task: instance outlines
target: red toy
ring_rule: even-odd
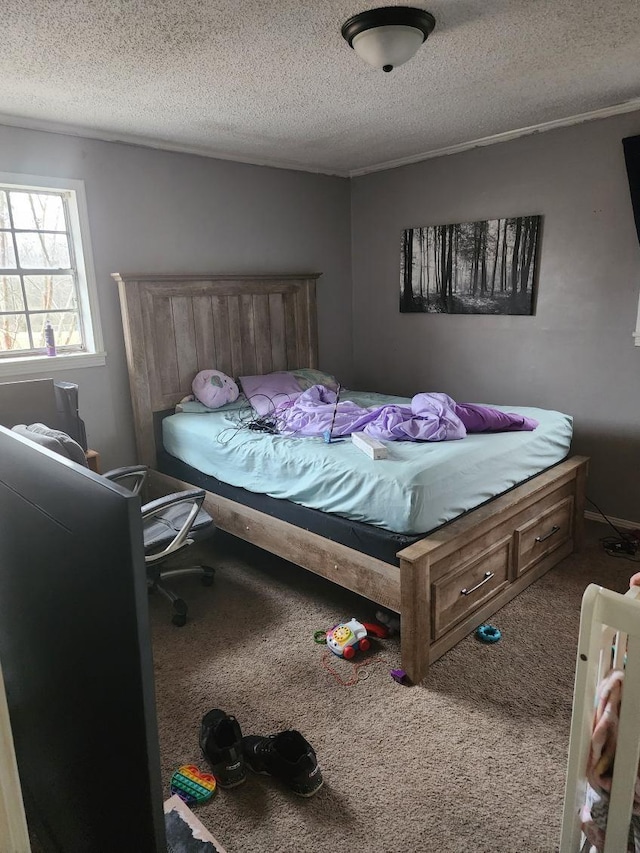
[[[366,622],[361,624],[363,624],[367,631],[368,635],[375,637],[379,639],[387,639],[389,636],[389,629],[385,626],[381,624],[375,623],[370,623]]]
[[[326,632],[326,640],[328,648],[335,654],[349,660],[353,658],[357,651],[367,651],[370,647],[369,635],[382,639],[388,637],[388,631],[385,626],[372,623],[362,623],[352,618],[349,622],[339,624]]]
[[[367,638],[367,630],[364,625],[355,619],[352,619],[347,622],[336,625],[326,633],[326,640],[328,648],[335,654],[344,658],[349,659],[353,658],[357,650],[366,651],[370,646],[370,642]]]

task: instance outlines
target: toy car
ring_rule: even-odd
[[[349,659],[353,658],[358,650],[365,651],[370,648],[370,642],[367,636],[367,628],[361,623],[355,619],[351,619],[350,621],[336,625],[326,633],[326,639],[328,648],[336,655]]]

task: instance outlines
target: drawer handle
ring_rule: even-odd
[[[495,573],[487,571],[484,576],[483,580],[482,580],[477,584],[473,587],[469,589],[464,588],[460,591],[462,595],[466,596],[471,594],[477,590],[494,577]]]
[[[561,528],[555,524],[548,533],[543,536],[539,536],[535,538],[535,542],[541,543],[548,539],[557,533]]]

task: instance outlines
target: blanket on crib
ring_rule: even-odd
[[[598,702],[596,710],[587,770],[587,800],[582,813],[582,829],[587,839],[586,853],[601,853],[604,849],[606,827],[616,748],[617,744],[620,709],[624,679],[624,672],[614,669],[601,683],[598,688]],[[635,787],[631,824],[629,830],[627,853],[640,853],[640,772]]]
[[[461,439],[468,433],[534,430],[538,424],[536,420],[514,413],[506,413],[491,407],[473,404],[458,404],[445,393],[421,393],[414,396],[409,405],[391,404],[363,409],[350,400],[336,402],[336,393],[323,385],[314,385],[293,400],[284,403],[277,408],[278,432],[283,435],[321,436],[328,431],[334,438],[361,431],[376,439],[391,441],[441,441]]]

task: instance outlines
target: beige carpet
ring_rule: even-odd
[[[252,775],[241,788],[217,792],[212,800],[196,809],[199,817],[230,853],[333,853],[340,851],[471,853],[545,853],[557,849],[572,698],[574,659],[582,591],[590,581],[623,591],[636,564],[604,554],[596,539],[610,530],[594,523],[589,530],[589,545],[581,555],[568,558],[492,618],[504,635],[498,645],[486,646],[469,636],[433,666],[426,684],[408,689],[393,682],[389,669],[399,665],[398,645],[390,641],[379,642],[367,679],[344,687],[322,666],[323,647],[314,644],[311,634],[352,616],[370,620],[376,607],[328,582],[222,535],[209,558],[219,568],[212,588],[201,587],[195,578],[182,581],[179,588],[190,606],[190,622],[181,630],[170,625],[167,601],[157,595],[150,599],[164,788],[167,793],[171,772],[181,764],[194,763],[205,769],[198,747],[198,724],[206,711],[217,706],[236,716],[245,734],[270,734],[286,728],[298,728],[316,748],[326,781],[323,789],[309,801],[293,796],[271,778]],[[332,657],[333,670],[345,681],[353,676],[353,664]]]

